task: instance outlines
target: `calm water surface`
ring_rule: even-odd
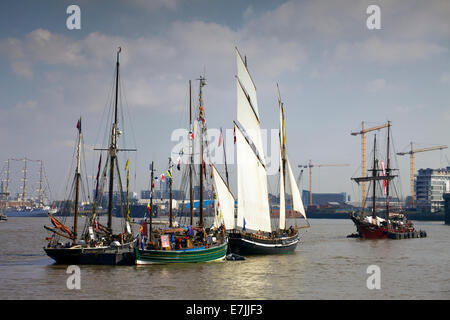
[[[415,222],[416,226],[427,231],[429,238],[422,239],[363,241],[345,237],[356,230],[350,220],[339,220],[311,219],[311,229],[304,233],[295,253],[286,255],[248,257],[246,261],[229,261],[193,264],[137,266],[81,266],[81,290],[67,290],[66,281],[70,275],[66,273],[67,266],[57,266],[43,251],[48,233],[43,229],[43,225],[49,225],[48,218],[12,218],[0,224],[0,299],[201,299],[417,299],[450,299],[450,227],[440,222]],[[381,290],[367,290],[366,281],[370,275],[366,272],[368,265],[378,265],[381,270]]]

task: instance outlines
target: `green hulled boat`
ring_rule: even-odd
[[[199,190],[199,213],[198,226],[194,225],[194,202],[193,184],[194,162],[193,133],[189,148],[189,165],[184,168],[190,172],[185,172],[184,177],[189,177],[190,211],[190,223],[186,225],[173,225],[172,202],[172,171],[173,163],[169,157],[169,167],[167,171],[169,190],[169,228],[154,229],[152,225],[152,214],[150,214],[150,229],[145,223],[141,229],[141,233],[135,251],[137,265],[160,263],[184,263],[217,261],[225,259],[228,251],[228,242],[224,217],[228,214],[233,215],[234,205],[234,198],[230,200],[223,198],[224,192],[229,192],[222,179],[218,177],[216,171],[211,173],[211,179],[214,172],[214,181],[215,191],[207,180],[203,146],[205,142],[203,138],[205,134],[206,122],[203,106],[202,89],[206,82],[204,77],[200,77],[199,104],[199,110],[197,120],[197,134],[200,151],[199,168],[198,172],[200,185]],[[205,227],[204,222],[203,189],[211,187],[215,196],[214,224],[209,228]],[[154,189],[153,176],[154,169],[152,162],[151,171],[151,194],[148,212],[152,212],[153,187]],[[193,131],[192,120],[192,107],[190,98],[190,136]],[[177,167],[180,171],[180,160]],[[211,168],[215,167],[211,163]]]
[[[157,263],[180,263],[203,262],[217,261],[225,259],[227,252],[228,243],[226,240],[224,243],[210,247],[205,247],[205,246],[196,248],[175,250],[149,250],[136,248],[136,264],[141,265]]]

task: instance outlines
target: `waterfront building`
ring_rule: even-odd
[[[450,192],[450,165],[449,167],[438,169],[420,169],[415,179],[416,206],[418,210],[429,212],[433,212],[441,210],[444,208],[444,200],[443,195]]]

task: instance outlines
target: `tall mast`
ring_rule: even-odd
[[[200,202],[199,221],[199,226],[203,227],[203,218],[204,220],[203,214],[204,216],[203,209],[203,172],[204,168],[203,151],[204,151],[203,144],[203,134],[204,128],[203,121],[204,117],[203,110],[202,87],[206,85],[206,80],[204,77],[200,76],[200,88],[199,95],[200,113],[200,117],[199,115],[200,121],[200,155],[201,159],[200,164],[200,193],[199,197]]]
[[[39,205],[42,205],[43,203],[43,199],[42,186],[43,170],[43,163],[41,159],[40,161],[40,172],[39,189],[39,195],[38,202],[39,200]]]
[[[387,161],[386,174],[387,178],[386,183],[386,221],[390,220],[389,219],[389,185],[390,167],[390,129],[391,123],[392,122],[388,121],[388,125],[387,146]]]
[[[150,218],[149,235],[149,239],[151,242],[152,236],[152,224],[153,206],[153,199],[154,173],[154,163],[152,160],[151,169],[151,175],[150,194]]]
[[[10,172],[10,159],[8,159],[7,162],[7,171],[6,188],[6,200],[8,200],[9,196],[9,188]]]
[[[373,168],[372,173],[374,178],[373,183],[373,202],[372,215],[373,219],[376,219],[376,177],[377,173],[376,162],[376,135],[374,135],[374,151],[373,164]]]
[[[81,116],[80,118],[77,126],[79,133],[78,141],[77,154],[77,165],[75,175],[75,194],[74,215],[74,225],[73,229],[74,239],[73,238],[74,243],[76,242],[77,238],[77,232],[78,214],[79,192],[80,169],[80,165],[81,163],[80,159],[81,139]]]
[[[193,159],[193,139],[191,139],[193,133],[192,118],[192,95],[191,80],[189,80],[189,106],[190,128],[190,135],[189,139],[190,143],[190,155],[189,172],[190,186],[189,184],[190,198],[190,223],[191,227],[193,225],[194,215],[194,199],[193,186],[192,167],[194,162]]]
[[[120,46],[117,53],[116,70],[115,93],[114,125],[113,123],[111,137],[111,142],[109,150],[110,156],[110,177],[109,181],[108,218],[108,228],[112,233],[112,222],[113,200],[114,178],[114,166],[116,162],[117,152],[117,136],[118,114],[118,96],[119,74],[119,55],[121,51]]]
[[[281,97],[279,87],[277,82],[278,98],[279,105],[281,116],[281,121],[280,126],[281,124],[280,133],[280,150],[282,162],[282,172],[279,173],[283,175],[283,188],[284,192],[283,196],[285,200],[286,198],[286,138],[285,134],[284,111],[284,105],[282,101],[281,102]],[[293,200],[292,189],[291,192],[291,210],[293,213]],[[285,213],[284,221],[284,225],[286,228],[286,215]]]
[[[26,183],[27,167],[27,159],[25,156],[24,161],[24,171],[23,186],[22,201],[25,202],[26,200]]]
[[[169,170],[168,170],[170,174],[169,175],[169,227],[172,228],[173,226],[173,217],[172,200],[172,196],[173,198],[172,191],[172,174],[171,170],[172,166],[171,158],[169,156]]]

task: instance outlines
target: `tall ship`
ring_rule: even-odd
[[[5,216],[14,217],[47,217],[48,212],[51,211],[49,196],[50,190],[44,167],[42,160],[33,160],[26,157],[19,159],[7,159],[4,169],[1,174],[2,177],[0,195],[0,208],[4,213]],[[23,162],[23,168],[21,169],[23,176],[19,179],[15,178],[17,169],[16,163],[20,163]],[[15,188],[19,189],[15,196],[11,196]]]
[[[210,227],[205,223],[204,193],[207,175],[205,153],[208,155],[206,132],[206,120],[202,93],[202,89],[206,84],[205,78],[200,76],[199,101],[199,109],[197,121],[197,129],[195,135],[192,120],[192,101],[190,97],[189,108],[190,112],[189,151],[189,159],[184,175],[189,185],[189,200],[190,222],[184,225],[175,221],[172,206],[173,164],[170,157],[166,173],[169,184],[169,228],[154,228],[152,219],[153,213],[152,195],[149,205],[150,221],[142,229],[138,244],[136,248],[136,265],[142,265],[160,263],[172,263],[205,262],[225,260],[227,254],[228,244],[225,225],[223,219],[214,212],[214,221]],[[194,197],[193,186],[195,173],[198,177],[199,185],[199,217],[196,225],[194,219]],[[196,135],[199,146],[199,157],[197,166],[194,161],[194,139]],[[153,165],[152,163],[151,193],[153,196]],[[181,167],[181,158],[177,168]],[[191,82],[189,86],[191,98]],[[223,196],[221,191],[219,197]]]
[[[416,230],[412,222],[407,219],[404,209],[400,206],[394,207],[391,203],[390,199],[391,195],[391,189],[398,190],[393,183],[394,179],[399,176],[392,173],[395,169],[391,168],[390,146],[391,124],[388,120],[387,131],[387,142],[386,161],[382,160],[380,155],[377,158],[377,148],[376,135],[374,135],[373,156],[372,169],[368,171],[372,174],[364,177],[351,178],[358,184],[365,182],[369,184],[367,195],[363,195],[364,199],[370,199],[369,194],[371,194],[372,200],[371,212],[364,211],[364,200],[363,203],[363,210],[360,212],[352,212],[350,216],[356,227],[357,233],[353,236],[364,239],[393,239],[422,238],[427,236],[426,231],[420,230]],[[380,206],[377,200],[384,199]]]
[[[126,265],[134,264],[135,254],[134,250],[136,239],[132,232],[129,214],[129,200],[123,198],[123,189],[118,156],[118,151],[135,151],[135,149],[128,149],[118,148],[119,133],[123,133],[119,129],[118,114],[119,72],[119,56],[122,48],[118,48],[115,77],[115,98],[112,107],[112,122],[109,138],[109,147],[105,149],[95,149],[107,152],[107,160],[102,168],[102,158],[100,154],[96,183],[95,196],[91,212],[84,217],[85,222],[82,230],[79,215],[79,207],[81,199],[81,190],[83,186],[88,186],[87,175],[83,176],[82,171],[83,138],[81,128],[81,117],[77,124],[78,133],[77,137],[75,167],[68,199],[64,204],[63,210],[69,211],[71,215],[63,215],[60,221],[50,213],[49,217],[53,227],[44,227],[52,234],[47,239],[49,244],[44,249],[48,256],[60,264]],[[113,227],[113,196],[115,187],[119,189],[121,197],[120,204],[123,216],[120,229],[115,231]],[[103,196],[105,187],[108,189],[107,225],[102,224],[101,217],[97,210]],[[124,167],[127,174],[127,196],[129,185],[129,160]],[[72,228],[66,224],[71,217],[73,217]],[[89,195],[89,191],[82,193]]]
[[[284,112],[284,106],[278,93],[278,99],[280,118],[280,152],[279,156],[280,162],[280,209],[279,224],[273,228],[271,224],[268,194],[268,186],[266,166],[260,129],[260,119],[257,101],[256,88],[247,67],[247,59],[243,60],[236,47],[237,69],[236,83],[237,91],[237,119],[234,123],[235,140],[237,159],[237,189],[238,195],[236,224],[229,232],[230,252],[245,255],[254,254],[268,254],[289,253],[293,252],[299,243],[301,226],[293,225],[286,227],[286,181],[291,189],[292,201],[292,210],[300,213],[306,219],[305,211],[287,154]]]

